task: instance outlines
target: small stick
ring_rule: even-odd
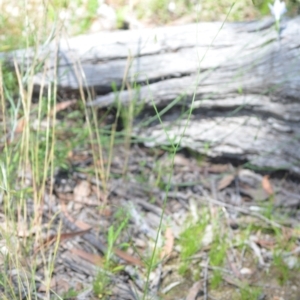
[[[195,195],[193,196],[196,197],[201,201],[210,202],[217,205],[233,209],[243,214],[250,215],[259,219],[263,221],[268,224],[277,228],[282,228],[283,226],[271,220],[270,220],[263,216],[255,212],[252,212],[244,208],[239,207],[223,202],[216,200],[210,197],[208,196],[210,195],[205,195],[205,197],[206,198]]]
[[[206,261],[206,264],[204,270],[204,276],[203,291],[204,295],[203,296],[203,300],[207,300],[208,298],[207,284],[208,280],[208,270],[209,260],[209,256]]]

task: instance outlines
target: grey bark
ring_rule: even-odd
[[[58,67],[58,84],[61,89],[78,90],[80,86],[94,90],[96,97],[88,105],[96,107],[107,107],[119,101],[126,106],[135,101],[142,104],[145,110],[150,110],[155,105],[159,111],[163,111],[162,126],[156,119],[152,122],[140,122],[138,117],[133,134],[143,139],[146,146],[153,146],[176,143],[212,157],[232,158],[250,163],[256,166],[278,168],[300,175],[300,62],[299,58],[300,42],[300,17],[282,21],[280,34],[276,33],[272,19],[254,22],[238,23],[204,23],[144,30],[106,33],[100,33],[72,38],[68,42],[62,41],[58,47],[53,44],[40,50],[38,54],[39,59],[46,62],[47,70],[36,75],[34,79],[37,86],[41,84],[45,73],[48,83],[54,78],[55,60]],[[31,64],[34,56],[32,52],[18,51],[7,55],[6,59],[11,60],[14,55],[18,61],[25,60],[27,66]],[[182,114],[182,107],[186,111],[193,107],[190,119],[187,114]],[[112,93],[112,84],[123,91]]]

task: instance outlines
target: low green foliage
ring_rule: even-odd
[[[96,297],[97,297],[100,299],[107,299],[107,297],[109,297],[111,293],[109,289],[109,286],[111,282],[110,279],[107,274],[106,275],[103,271],[99,271],[93,282],[93,291]]]
[[[277,279],[280,285],[284,285],[287,281],[289,278],[290,272],[289,268],[285,262],[284,261],[282,255],[282,250],[278,251],[275,251],[273,255],[273,260],[272,265],[274,266],[275,270],[274,270],[277,275]]]
[[[125,230],[127,225],[129,221],[129,215],[122,208],[116,212],[115,216],[115,220],[112,226],[109,227],[107,235],[107,250],[105,254],[105,262],[103,268],[104,269],[99,271],[93,282],[93,288],[94,294],[98,297],[102,299],[106,299],[110,294],[109,286],[111,282],[111,280],[108,274],[110,272],[118,272],[122,270],[124,266],[116,266],[112,259],[113,253],[113,249],[118,238],[123,230]],[[125,243],[123,246],[127,246]]]
[[[259,299],[259,298],[262,294],[262,289],[258,287],[248,286],[250,285],[246,285],[243,287],[239,289],[240,293],[239,298],[236,298],[236,300],[250,300]]]
[[[5,275],[4,268],[2,272],[0,272],[0,295],[1,299],[16,299],[15,291],[14,291],[12,283],[8,277],[6,273]],[[9,257],[7,255],[4,259],[4,267],[7,268],[9,267],[8,264]],[[1,254],[1,259],[3,259],[3,254]]]
[[[217,233],[220,230],[217,226],[214,231],[215,231],[215,235],[214,240],[210,248],[209,255],[209,262],[212,267],[222,267],[225,261],[227,251],[228,247],[228,242],[226,236],[222,236],[222,237]],[[214,269],[213,271],[213,275],[210,282],[211,286],[212,289],[217,288],[222,281],[222,272],[218,269]]]
[[[201,249],[202,243],[202,239],[204,235],[205,229],[207,227],[209,220],[207,212],[204,208],[200,214],[199,221],[194,224],[192,223],[187,224],[187,228],[180,234],[180,237],[178,242],[181,247],[180,256],[182,263],[179,270],[180,274],[184,275],[187,271],[189,267],[189,263],[188,259],[193,255],[197,253]]]
[[[69,300],[77,297],[79,293],[79,292],[72,288],[66,292],[62,295],[62,299],[65,300]]]

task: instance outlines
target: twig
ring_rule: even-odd
[[[232,230],[229,221],[229,215],[225,207],[223,207],[222,210],[224,211],[224,215],[225,215],[228,228],[228,233],[230,238],[228,241],[231,253],[234,255],[232,256],[234,261],[232,261],[230,257],[228,251],[227,254],[228,260],[231,268],[233,272],[237,278],[240,278],[240,273],[236,267],[238,255],[233,246],[232,241],[234,237],[233,236]],[[241,263],[240,264],[241,266]]]
[[[210,181],[210,186],[211,192],[213,196],[214,199],[217,199],[217,191],[215,181],[212,177]],[[211,201],[209,204],[209,205],[211,216],[214,219],[216,216],[216,209],[212,203]]]
[[[181,281],[176,281],[174,282],[173,282],[168,285],[163,289],[161,291],[162,294],[166,294],[170,291],[177,286],[183,282]]]
[[[203,290],[204,296],[203,294],[203,299],[206,300],[208,299],[207,287],[208,279],[208,270],[209,260],[209,256],[206,261],[206,264],[204,270],[204,277]]]
[[[227,256],[228,262],[232,271],[232,272],[236,278],[240,279],[241,275],[240,277],[240,273],[236,267],[236,265],[232,258],[230,256],[228,252],[227,251]]]
[[[284,227],[283,226],[271,220],[270,220],[263,216],[255,212],[251,212],[250,210],[232,205],[227,203],[216,200],[212,198],[207,194],[205,197],[206,198],[195,195],[193,196],[196,197],[201,201],[210,202],[217,205],[225,207],[230,208],[239,212],[243,214],[250,215],[257,218],[274,227],[280,228]]]
[[[250,239],[248,243],[249,247],[250,246],[257,257],[259,262],[260,266],[264,266],[266,265],[262,256],[261,253],[260,249],[254,241]]]

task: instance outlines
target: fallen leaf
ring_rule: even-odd
[[[77,100],[75,99],[71,100],[70,100],[59,103],[57,103],[55,108],[50,111],[50,116],[53,116],[53,114],[58,112],[64,110],[77,102]]]
[[[241,189],[242,193],[248,196],[254,200],[255,201],[262,201],[266,200],[269,196],[267,193],[261,186],[256,188],[245,187],[245,186],[241,184],[240,187],[240,191]]]
[[[90,183],[89,182],[84,180],[85,181],[81,181],[74,189],[74,199],[75,201],[79,201],[83,199],[84,197],[88,197],[90,195],[91,191]]]
[[[23,119],[19,119],[16,127],[14,132],[16,133],[20,133],[24,131],[23,130],[26,124],[25,119],[26,118],[21,118]]]
[[[35,234],[41,230],[41,225],[35,226],[30,227],[30,229],[28,229],[27,223],[19,219],[17,225],[17,232],[16,229],[15,223],[7,221],[0,223],[0,229],[4,231],[7,234],[14,234],[16,233],[18,237],[27,237],[31,236]],[[44,227],[43,224],[42,227]]]
[[[73,150],[70,150],[67,155],[68,160],[69,159],[73,158]]]
[[[22,118],[18,120],[17,123],[16,127],[14,131],[14,134],[18,134],[22,133],[26,124],[25,118]],[[11,144],[13,136],[12,132],[6,135],[6,142],[8,145]]]
[[[104,207],[106,206],[102,207],[101,207],[99,211],[99,214],[105,217],[110,217],[112,215],[112,211],[110,207]]]
[[[236,263],[235,259],[229,251],[226,252],[226,253],[228,265],[229,265],[233,274],[235,275],[236,279],[241,279],[240,273],[237,267],[237,263]]]
[[[66,205],[62,202],[61,204],[61,208],[67,220],[71,223],[80,228],[84,230],[89,230],[91,229],[90,226],[82,221],[76,220],[78,221],[74,221],[74,219],[68,213]],[[119,257],[124,260],[133,265],[143,266],[143,265],[142,261],[118,249],[113,249],[113,252]]]
[[[260,247],[269,249],[273,249],[276,243],[276,241],[275,240],[271,240],[261,239],[258,238],[256,241],[256,242]]]
[[[74,198],[72,193],[63,193],[57,192],[57,196],[60,200],[69,202],[70,201],[74,200],[72,199]]]
[[[50,282],[48,289],[50,289],[55,292],[60,294],[62,293],[66,293],[69,289],[70,287],[68,281],[62,278],[59,278],[53,277]],[[47,290],[46,284],[42,283],[38,290],[40,292],[46,292]]]
[[[238,178],[241,184],[245,184],[253,188],[257,188],[260,184],[262,179],[262,176],[248,169],[240,169],[238,172]]]
[[[249,284],[249,282],[245,279],[241,280],[236,278],[236,277],[223,274],[222,279],[231,285],[235,286],[239,288],[242,288],[246,285],[244,284]]]
[[[210,165],[207,167],[207,171],[210,173],[214,173],[219,174],[229,171],[229,165],[225,164],[227,165],[219,164],[212,164],[214,165]]]
[[[74,254],[78,256],[95,265],[99,266],[103,266],[103,257],[100,256],[95,254],[89,253],[83,250],[75,248],[70,249],[70,251]]]
[[[270,182],[269,177],[268,175],[265,175],[262,180],[262,186],[264,190],[269,194],[267,195],[272,195],[274,194],[272,186]]]
[[[142,266],[143,266],[143,262],[139,259],[130,255],[127,253],[118,249],[113,249],[113,252],[120,258],[133,265]]]
[[[200,292],[203,288],[202,280],[195,282],[191,288],[189,289],[188,294],[186,298],[186,300],[195,300],[197,299]]]
[[[70,222],[82,230],[89,230],[92,228],[88,224],[80,220],[74,220],[70,215],[67,210],[67,208],[64,202],[61,202],[61,209],[64,214],[64,215],[69,222]]]
[[[218,192],[219,191],[227,187],[232,183],[235,178],[236,177],[232,174],[229,174],[225,176],[218,182],[217,190],[218,188]]]
[[[80,231],[73,232],[67,233],[63,233],[59,234],[51,235],[47,237],[40,243],[35,250],[35,253],[37,253],[41,248],[48,247],[54,243],[58,240],[59,240],[59,243],[67,239],[73,238],[77,236],[80,236],[86,233],[91,230],[91,226],[90,228]]]
[[[187,166],[191,165],[191,161],[182,155],[180,154],[176,154],[174,158],[174,165]]]
[[[174,236],[171,228],[169,227],[167,227],[165,233],[165,243],[160,256],[162,260],[163,259],[167,259],[170,255],[173,249],[174,243]]]

